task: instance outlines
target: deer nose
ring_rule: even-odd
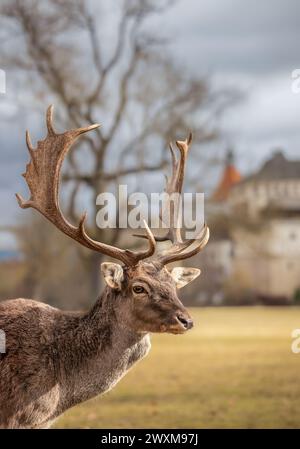
[[[177,318],[184,327],[186,330],[191,329],[193,327],[193,323],[192,319],[188,318],[187,318],[181,314],[179,314],[178,313]]]

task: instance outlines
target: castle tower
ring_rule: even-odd
[[[221,178],[212,196],[212,201],[214,202],[221,203],[226,201],[229,193],[230,189],[241,180],[241,176],[239,172],[236,168],[234,162],[234,153],[232,149],[228,149],[225,160],[224,170]]]

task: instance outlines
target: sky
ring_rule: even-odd
[[[220,121],[223,138],[219,145],[233,146],[236,156],[236,164],[243,174],[256,170],[263,161],[278,147],[283,148],[289,158],[300,159],[300,93],[293,92],[292,72],[300,66],[300,2],[296,0],[265,0],[259,3],[248,0],[180,0],[166,14],[152,19],[151,26],[169,36],[169,47],[179,67],[181,65],[196,75],[207,76],[215,88],[230,87],[242,92],[242,101],[227,110]],[[12,86],[7,79],[7,94],[0,94],[0,201],[2,213],[0,217],[0,226],[14,222],[18,216],[18,209],[13,195],[23,183],[20,174],[23,170],[27,156],[24,151],[24,136],[20,122],[17,131],[11,112],[15,108],[9,101],[9,89],[18,89],[17,85]],[[0,237],[0,248],[12,245],[12,240],[2,233]],[[19,96],[27,94],[20,91]]]
[[[236,161],[243,173],[256,169],[275,147],[282,147],[291,158],[300,158],[300,94],[292,93],[292,72],[300,66],[299,44],[300,40],[300,2],[296,0],[265,0],[261,3],[247,0],[217,0],[201,1],[187,0],[179,3],[169,16],[167,28],[174,38],[173,51],[177,59],[196,73],[202,72],[210,75],[217,87],[229,85],[243,92],[243,100],[225,113],[221,124],[225,140],[234,146],[236,153]]]

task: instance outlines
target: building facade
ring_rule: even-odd
[[[300,294],[300,161],[288,160],[282,152],[277,151],[263,165],[257,172],[236,182],[237,175],[231,185],[223,180],[229,172],[227,162],[221,181],[212,197],[213,213],[212,222],[216,221],[217,227],[219,222],[223,220],[226,230],[217,237],[213,243],[207,246],[207,258],[213,257],[222,262],[222,281],[218,280],[218,289],[214,294],[220,297],[232,294],[242,295],[249,292],[267,303],[275,303],[292,302],[296,296]],[[226,185],[226,191],[222,192],[222,185]]]

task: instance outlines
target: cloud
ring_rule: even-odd
[[[284,2],[280,0],[267,0],[259,3],[248,0],[244,1],[236,0],[206,0],[201,2],[194,0],[186,0],[180,2],[165,19],[164,26],[166,33],[171,35],[177,60],[183,61],[192,68],[198,70],[199,66],[203,70],[241,72],[245,73],[280,70],[284,67],[293,67],[299,63],[299,55],[297,43],[299,41],[300,3],[295,0],[288,0]]]
[[[186,67],[195,74],[208,74],[216,87],[229,86],[242,91],[245,97],[242,102],[226,112],[222,120],[222,127],[224,134],[224,146],[233,144],[237,153],[237,161],[244,171],[256,169],[270,154],[274,147],[282,147],[290,157],[300,158],[300,95],[293,94],[291,90],[291,72],[300,66],[298,43],[300,38],[300,3],[296,0],[267,0],[260,2],[233,0],[216,0],[204,1],[186,0],[178,3],[167,16],[164,23],[165,33],[172,35],[171,46],[175,58],[179,66]]]

